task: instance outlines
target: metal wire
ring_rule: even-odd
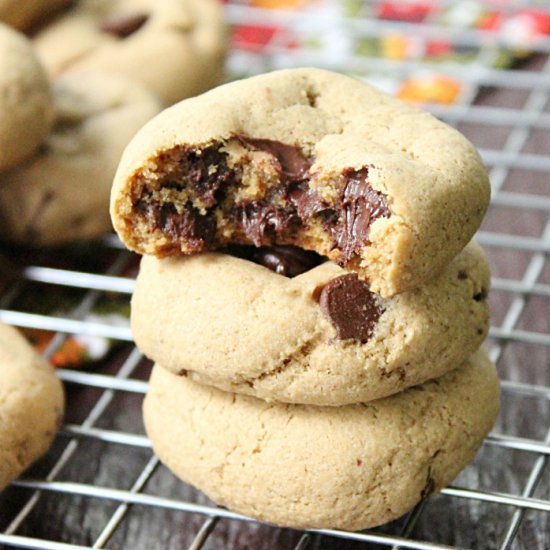
[[[142,359],[137,349],[131,350],[116,372],[109,374],[66,369],[60,371],[61,379],[71,388],[95,388],[101,395],[82,422],[64,424],[57,438],[64,450],[42,479],[23,478],[14,482],[11,487],[25,497],[10,523],[0,534],[0,546],[47,549],[107,548],[123,522],[135,507],[157,508],[195,515],[204,519],[188,546],[193,550],[204,548],[221,522],[257,523],[251,519],[227,510],[167,496],[149,494],[145,488],[160,466],[153,454],[128,488],[115,488],[75,481],[58,481],[59,474],[67,467],[84,441],[95,445],[106,444],[150,452],[150,442],[144,434],[104,428],[98,424],[119,392],[140,397],[146,392],[147,382],[133,377]],[[525,152],[525,146],[535,131],[550,130],[550,113],[545,112],[550,96],[550,60],[542,70],[499,70],[487,64],[473,69],[454,63],[438,64],[437,70],[467,82],[470,90],[461,103],[453,106],[429,106],[433,113],[452,124],[471,123],[489,128],[508,127],[511,131],[500,149],[481,149],[482,158],[490,168],[493,189],[492,206],[545,214],[550,213],[550,187],[546,195],[505,189],[511,172],[550,174],[550,157]],[[21,327],[54,331],[55,335],[44,354],[49,358],[62,346],[68,335],[105,337],[129,345],[132,340],[129,327],[88,320],[87,315],[104,294],[114,294],[129,299],[135,280],[121,275],[130,257],[116,237],[108,235],[98,246],[117,255],[110,270],[104,273],[87,273],[74,264],[66,269],[39,264],[27,266],[18,280],[0,296],[0,320]],[[492,282],[493,289],[509,297],[509,304],[501,322],[491,328],[491,358],[498,363],[507,351],[519,346],[532,348],[550,346],[550,334],[527,329],[519,323],[531,299],[550,299],[550,284],[540,280],[548,265],[547,256],[550,251],[550,223],[546,223],[539,237],[485,230],[478,233],[478,241],[489,250],[528,253],[530,258],[520,278],[495,277]],[[484,449],[495,448],[507,453],[520,452],[535,459],[519,494],[472,487],[451,486],[442,491],[443,497],[454,502],[486,503],[512,510],[497,546],[506,550],[517,542],[526,511],[550,514],[550,501],[536,495],[550,451],[550,433],[540,440],[511,433],[494,432],[485,440]],[[21,527],[35,508],[44,493],[75,496],[117,505],[91,545],[72,544],[19,534]],[[393,71],[406,77],[425,65],[421,57],[398,61],[360,57],[349,53],[342,59],[327,59],[312,48],[290,58],[282,45],[273,44],[247,66],[235,54],[229,59],[228,68],[238,75],[285,66],[313,65],[341,70],[367,72],[375,70]],[[417,540],[414,535],[416,527],[427,514],[428,504],[422,501],[407,517],[393,535],[375,530],[359,534],[333,530],[312,530],[298,536],[294,548],[323,547],[328,538],[381,547],[431,549],[454,548],[445,543]],[[424,40],[444,37],[457,46],[478,47],[478,60],[490,59],[494,48],[509,45],[505,36],[495,35],[488,42],[487,35],[478,31],[453,32],[431,23],[413,24],[339,18],[338,22],[351,31],[367,37],[382,37],[398,30],[412,33]],[[38,284],[85,291],[79,306],[68,316],[30,311],[17,307],[18,300],[30,286]],[[299,12],[289,14],[232,5],[226,9],[231,22],[268,25],[289,23],[299,28],[303,21]],[[522,108],[486,106],[475,102],[485,86],[528,91],[528,96]],[[502,386],[505,396],[550,402],[550,389],[547,377],[544,385],[504,379]],[[534,51],[546,56],[550,51],[550,40],[542,40],[532,45]],[[335,24],[311,12],[310,21],[321,26]]]

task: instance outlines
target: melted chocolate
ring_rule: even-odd
[[[297,247],[289,245],[290,246],[284,246],[262,247],[258,248],[250,246],[234,246],[227,248],[224,252],[253,262],[263,266],[278,274],[291,278],[306,272],[327,260],[313,251],[307,251]]]
[[[252,201],[244,201],[236,205],[233,218],[235,225],[257,246],[273,244],[279,239],[298,228],[302,225],[303,219],[296,207],[292,202],[286,206],[279,205],[283,202],[288,202],[288,192],[291,187],[304,184],[309,174],[311,160],[305,157],[297,147],[288,145],[277,141],[265,139],[257,139],[237,134],[236,138],[244,145],[255,150],[263,151],[273,156],[280,168],[281,183],[279,187],[273,190],[270,196],[264,200]]]
[[[370,291],[369,285],[365,282],[358,279],[357,274],[347,274],[336,278],[323,287],[319,300],[321,309],[323,313],[335,327],[338,339],[353,339],[363,343],[369,340],[378,321],[384,310],[379,304],[376,295]]]
[[[345,182],[340,196],[341,206],[340,223],[332,229],[333,248],[338,247],[342,252],[342,256],[338,262],[342,265],[347,264],[353,255],[359,253],[361,248],[367,243],[371,224],[377,219],[383,217],[389,217],[390,213],[383,194],[373,189],[368,182],[368,168],[357,171],[351,169],[344,171]]]
[[[289,232],[291,228],[300,226],[301,220],[293,210],[277,206],[265,200],[260,200],[256,201],[250,201],[241,203],[235,207],[234,211],[233,220],[235,225],[241,228],[242,232],[258,247],[264,245],[274,244],[279,239]]]
[[[300,218],[306,220],[315,215],[320,213],[324,213],[332,216],[336,216],[335,210],[329,206],[326,202],[322,200],[318,193],[315,189],[310,188],[307,182],[303,182],[289,186],[288,193],[288,197],[294,206]]]
[[[136,32],[146,23],[149,18],[147,14],[140,13],[142,14],[126,15],[113,15],[103,20],[100,25],[100,31],[110,34],[122,39],[126,38]]]
[[[216,226],[213,215],[202,216],[198,211],[188,204],[180,214],[173,204],[168,203],[162,204],[158,201],[142,199],[136,203],[135,208],[145,216],[149,224],[169,236],[176,242],[185,239],[189,247],[192,252],[200,252],[214,239]]]
[[[188,180],[198,197],[204,202],[206,207],[213,206],[222,199],[221,193],[227,186],[235,181],[235,173],[228,167],[225,156],[215,147],[210,147],[200,151],[190,151],[186,159],[187,167],[187,176]]]
[[[310,159],[304,156],[296,146],[291,146],[275,140],[250,138],[242,135],[237,135],[236,138],[245,145],[250,145],[254,149],[263,151],[275,157],[280,164],[282,173],[285,177],[287,183],[294,181],[304,180],[308,178],[310,168],[312,163]]]
[[[249,149],[262,151],[272,155],[280,173],[280,184],[269,189],[265,197],[258,200],[244,200],[233,205],[224,205],[223,215],[233,221],[239,239],[249,240],[257,247],[289,241],[298,230],[307,226],[313,218],[320,220],[322,226],[331,236],[333,249],[338,248],[342,252],[339,263],[345,266],[368,242],[370,225],[378,218],[390,215],[384,195],[371,187],[368,181],[368,169],[347,169],[342,173],[343,183],[339,198],[332,205],[323,200],[317,191],[309,186],[312,159],[305,156],[298,147],[272,140],[252,138],[237,134],[234,138]],[[180,175],[174,174],[175,182],[169,178],[162,185],[179,190],[189,186],[206,207],[206,214],[201,214],[189,205],[183,213],[178,214],[173,205],[156,203],[146,205],[144,201],[138,201],[137,209],[144,213],[152,225],[175,239],[193,239],[198,250],[215,248],[216,227],[214,208],[222,202],[228,189],[239,184],[237,172],[228,166],[226,153],[220,151],[220,146],[214,145],[200,150],[187,150],[181,161],[181,170],[185,179],[179,182]]]

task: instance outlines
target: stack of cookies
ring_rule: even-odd
[[[142,129],[123,154],[112,191],[110,216],[126,246],[144,255],[132,303],[132,327],[137,344],[155,363],[144,408],[146,428],[158,456],[175,474],[230,509],[282,526],[364,529],[399,517],[426,495],[448,484],[473,456],[494,422],[499,406],[499,387],[494,367],[480,347],[488,328],[489,269],[481,249],[470,240],[481,222],[490,197],[487,176],[475,149],[459,133],[433,118],[348,77],[310,68],[277,72],[232,83],[165,110]]]

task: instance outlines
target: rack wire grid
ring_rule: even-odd
[[[115,549],[198,548],[412,548],[550,548],[550,473],[546,465],[550,448],[550,409],[549,332],[550,264],[547,260],[550,244],[550,71],[550,39],[540,39],[529,46],[533,54],[515,69],[494,69],[495,52],[512,47],[501,34],[476,31],[452,32],[429,21],[418,24],[347,17],[336,12],[330,19],[309,12],[306,27],[318,33],[336,32],[363,37],[381,37],[404,31],[424,42],[442,38],[476,53],[473,65],[446,61],[435,66],[426,61],[421,47],[412,58],[391,61],[336,50],[331,56],[307,46],[289,55],[288,45],[273,41],[259,52],[234,46],[228,61],[229,74],[237,77],[281,67],[310,65],[367,75],[381,70],[404,78],[424,69],[457,77],[467,86],[458,104],[429,106],[432,113],[462,130],[478,147],[491,175],[492,203],[478,238],[489,256],[494,274],[491,293],[492,323],[488,345],[502,380],[503,400],[500,418],[476,458],[449,487],[419,504],[409,515],[382,527],[358,533],[333,530],[293,531],[263,524],[218,507],[173,476],[154,456],[141,422],[141,404],[152,364],[133,347],[129,326],[90,317],[89,313],[113,298],[129,303],[138,262],[113,235],[94,243],[47,251],[10,251],[25,266],[20,276],[4,286],[0,300],[0,320],[18,326],[55,332],[43,355],[50,359],[70,335],[107,337],[118,344],[106,358],[87,370],[60,369],[59,373],[66,386],[68,401],[67,418],[50,452],[0,496],[0,546],[48,549],[107,548]],[[304,29],[304,13],[256,9],[233,3],[225,6],[231,24],[288,25],[298,32]],[[78,306],[60,316],[57,299],[68,292]],[[39,292],[51,306],[29,302],[28,296]]]

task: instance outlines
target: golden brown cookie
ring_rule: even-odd
[[[52,95],[48,79],[34,52],[28,38],[5,25],[0,23],[0,171],[11,168],[33,154],[49,132],[53,123],[54,113]]]
[[[64,409],[64,396],[62,386],[53,369],[14,328],[0,323],[0,491],[36,460],[47,451],[51,444],[61,421]]]
[[[35,36],[34,43],[39,55],[50,74],[54,77],[66,72],[86,69],[103,70],[117,73],[137,81],[158,95],[166,105],[200,93],[218,84],[222,80],[226,46],[226,30],[220,2],[216,0],[81,0]]]
[[[461,134],[431,116],[386,95],[355,79],[316,68],[279,71],[226,85],[166,110],[142,129],[124,153],[113,186],[111,213],[115,228],[129,249],[159,257],[213,250],[231,243],[260,245],[289,244],[315,251],[368,279],[373,290],[387,297],[414,287],[437,275],[466,244],[479,226],[489,200],[489,182],[477,151]]]
[[[251,395],[270,401],[336,406],[377,399],[439,376],[461,364],[480,346],[487,333],[489,322],[488,304],[489,272],[483,252],[475,243],[470,243],[439,276],[411,291],[384,300],[372,293],[365,282],[331,262],[326,262],[293,278],[284,277],[250,261],[219,253],[167,259],[143,258],[132,301],[132,329],[136,343],[145,354],[169,370],[224,390]]]
[[[63,76],[54,85],[56,115],[55,126],[37,153],[18,167],[0,175],[0,235],[2,239],[35,246],[59,244],[98,237],[111,230],[108,208],[111,182],[123,149],[138,129],[160,110],[160,103],[151,93],[135,82],[117,75],[91,71],[87,73]]]
[[[197,384],[185,377],[178,377],[158,365],[154,368],[144,406],[145,426],[156,454],[177,476],[201,490],[220,505],[264,521],[292,528],[334,528],[352,530],[364,529],[395,519],[409,510],[423,497],[446,486],[471,459],[494,423],[499,407],[499,386],[495,369],[481,349],[463,366],[438,379],[371,403],[329,408],[271,403]]]

